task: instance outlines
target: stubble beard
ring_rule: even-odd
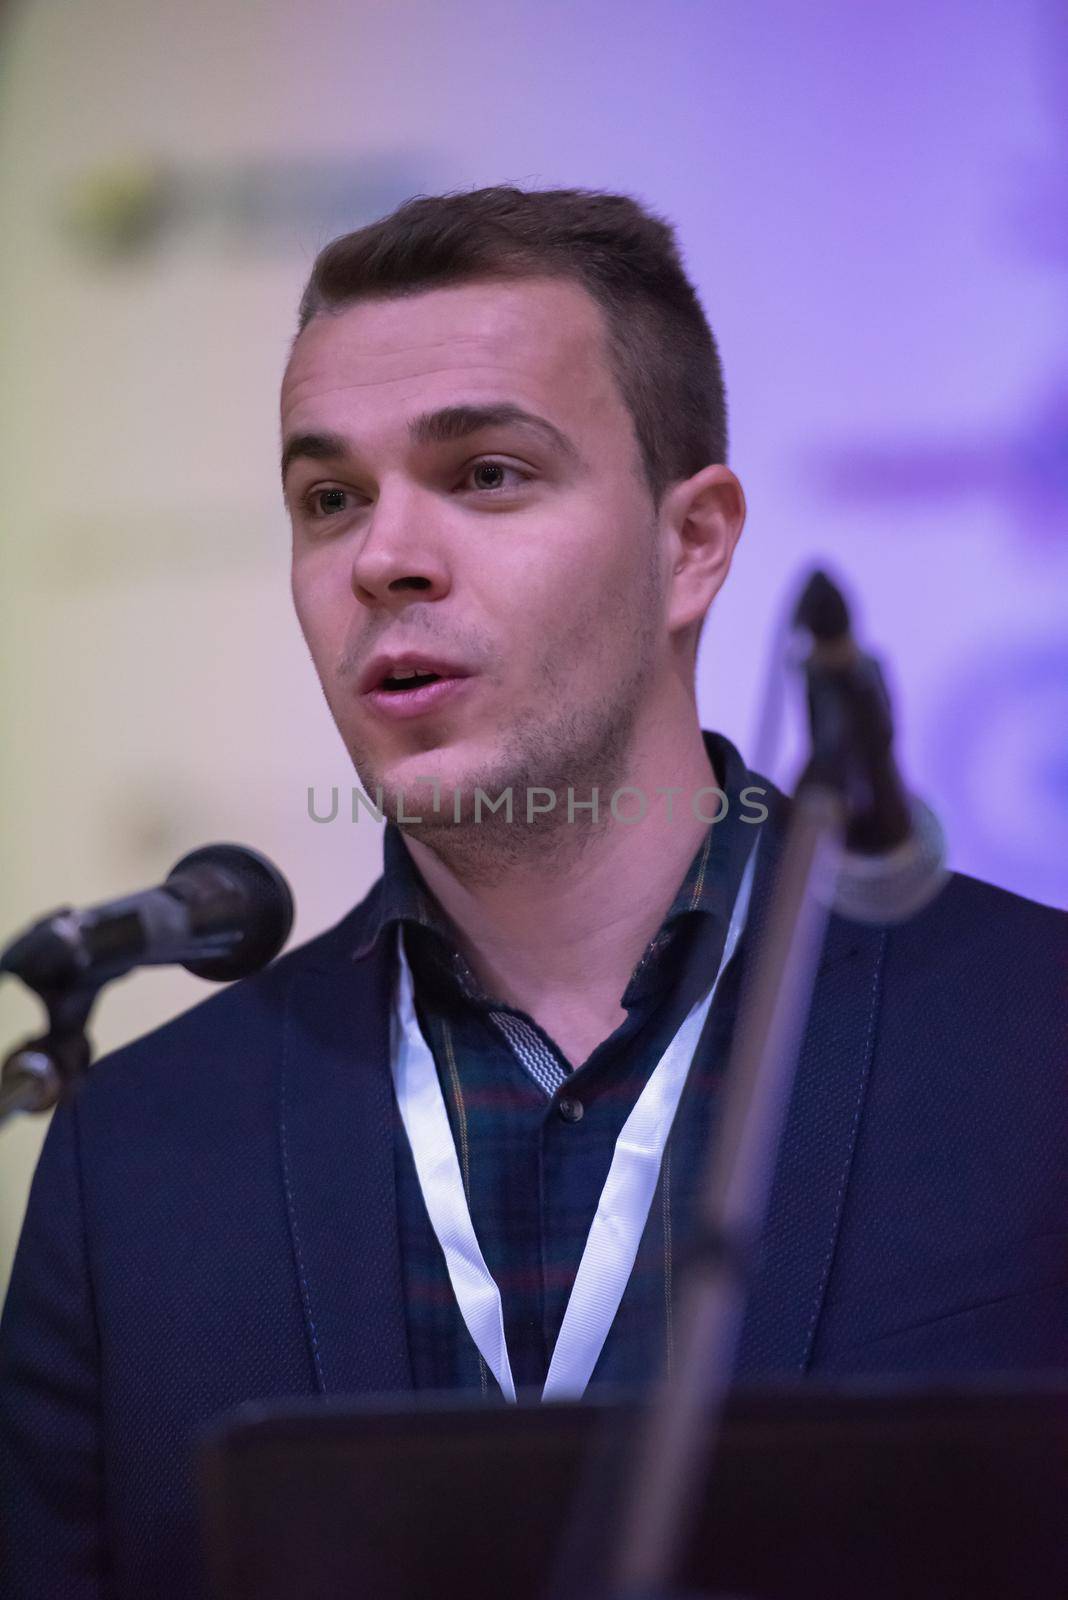
[[[627,779],[634,734],[655,665],[660,608],[659,582],[654,550],[642,596],[619,608],[615,623],[605,636],[626,639],[629,646],[612,693],[575,704],[575,684],[583,672],[580,648],[571,657],[581,664],[570,670],[562,663],[568,653],[559,647],[544,655],[531,701],[500,734],[500,748],[493,758],[441,788],[439,810],[435,813],[430,785],[419,785],[419,791],[390,783],[365,745],[349,742],[349,752],[361,784],[375,803],[381,789],[383,813],[391,821],[418,815],[422,820],[401,829],[431,849],[456,877],[471,885],[491,886],[516,873],[533,868],[558,871],[578,860],[610,822],[609,798]],[[549,790],[556,799],[550,810],[535,810],[528,822],[528,793]],[[487,803],[511,790],[512,821],[504,808],[491,812]],[[580,803],[591,800],[597,788],[598,814]],[[533,794],[534,807],[548,805],[546,794]],[[476,790],[484,797],[476,811]]]

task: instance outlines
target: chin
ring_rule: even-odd
[[[462,796],[461,809],[481,780],[479,773],[485,772],[490,752],[440,745],[423,751],[414,751],[398,758],[354,757],[354,763],[362,784],[373,801],[380,785],[385,815],[392,820],[398,820],[400,803],[406,817],[421,816],[427,819],[452,817],[456,791]],[[435,811],[435,794],[440,795],[440,807]]]

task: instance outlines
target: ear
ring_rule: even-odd
[[[670,634],[693,631],[695,644],[702,619],[727,577],[735,548],[745,523],[746,505],[741,483],[728,466],[715,463],[675,486],[666,494],[660,511],[661,534],[671,557],[667,619]]]

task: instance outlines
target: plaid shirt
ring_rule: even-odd
[[[705,744],[730,805],[724,818],[710,826],[660,927],[637,965],[620,1000],[628,1016],[576,1070],[532,1017],[482,992],[450,933],[448,921],[414,865],[396,825],[386,824],[380,913],[363,949],[403,923],[419,1022],[436,1063],[476,1235],[502,1297],[507,1342],[516,1388],[541,1387],[621,1127],[680,1023],[716,972],[745,859],[759,832],[753,810],[763,792],[732,745],[719,735],[704,733]],[[725,974],[677,1112],[633,1272],[589,1386],[642,1383],[672,1359],[674,1290],[736,1009],[740,962],[735,960]],[[400,1240],[411,1361],[416,1388],[499,1390],[462,1319],[422,1197],[408,1140],[394,1104],[394,1141]],[[748,783],[758,790],[748,805],[738,798]]]

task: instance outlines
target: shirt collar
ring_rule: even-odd
[[[702,739],[728,802],[722,819],[710,823],[659,929],[635,969],[621,1003],[629,1006],[654,980],[661,953],[671,944],[680,923],[696,913],[707,913],[727,922],[751,840],[750,826],[740,819],[741,793],[749,783],[759,787],[760,780],[750,773],[736,748],[722,735],[702,730]],[[386,933],[402,924],[418,926],[433,936],[430,942],[470,1000],[490,1003],[456,945],[449,920],[425,883],[404,842],[403,833],[394,822],[385,823],[381,888],[376,909],[353,959],[367,956]],[[702,810],[725,809],[710,793],[702,804]]]

